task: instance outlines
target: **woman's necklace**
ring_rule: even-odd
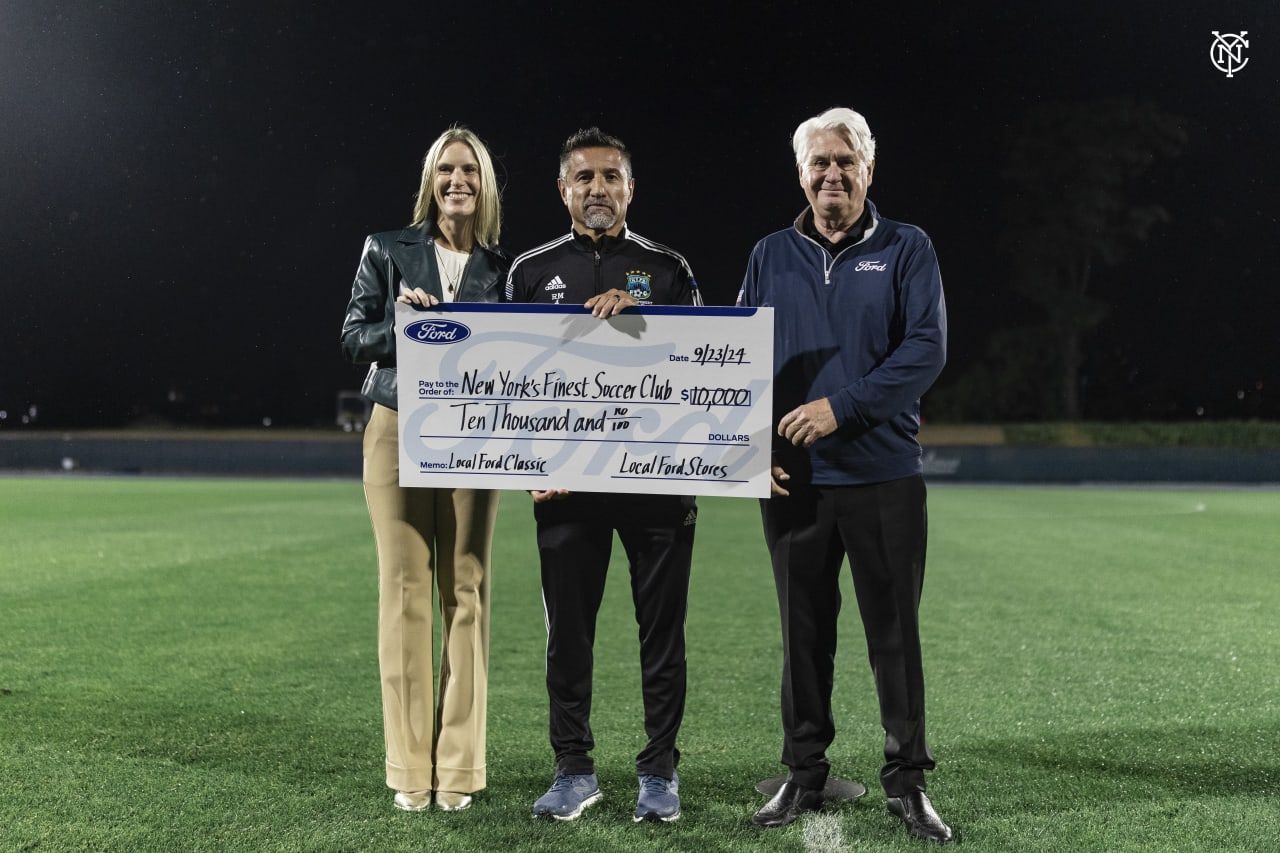
[[[450,297],[455,294],[459,282],[464,272],[470,257],[469,253],[462,253],[449,250],[443,250],[437,242],[435,248],[439,268],[446,292]]]

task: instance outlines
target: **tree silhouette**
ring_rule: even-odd
[[[1082,102],[1044,102],[1030,108],[1014,132],[1008,162],[1001,176],[1008,190],[1004,206],[1006,224],[997,246],[1011,258],[1013,288],[1045,313],[1046,345],[1058,367],[1056,409],[1044,415],[1073,419],[1081,417],[1079,387],[1082,337],[1106,318],[1108,305],[1088,292],[1096,264],[1113,265],[1123,260],[1136,244],[1147,240],[1154,225],[1170,218],[1161,204],[1133,198],[1145,186],[1144,177],[1159,159],[1177,156],[1187,141],[1182,119],[1151,104],[1122,98]]]

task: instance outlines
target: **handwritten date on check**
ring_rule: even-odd
[[[773,309],[645,307],[629,309],[611,319],[597,319],[579,306],[457,304],[425,310],[396,305],[401,486],[454,488],[525,489],[567,488],[573,491],[721,495],[745,497],[767,497],[772,426]]]

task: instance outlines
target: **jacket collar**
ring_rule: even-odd
[[[407,286],[414,288],[420,288],[442,300],[441,279],[434,247],[436,233],[433,221],[420,226],[412,226],[402,229],[388,249]],[[496,260],[502,256],[498,250],[476,242],[474,246],[455,297],[470,296],[468,284],[493,278]]]
[[[434,238],[430,222],[421,226],[413,226],[402,229],[394,243],[387,248],[406,283],[413,288],[421,288],[430,293],[436,288],[432,287],[438,279],[437,265],[434,251],[429,250]],[[425,251],[422,244],[428,244]]]
[[[439,287],[440,276],[436,254],[433,248],[437,233],[434,221],[422,225],[406,227],[400,231],[394,243],[388,249],[407,284],[412,287],[420,288],[441,298],[442,294]],[[490,260],[498,255],[497,251],[476,241],[472,251],[472,262],[468,263],[463,279],[459,284],[459,293],[467,281],[478,272],[476,260],[478,256]]]
[[[848,237],[838,245],[837,252],[851,245],[857,245],[866,241],[875,231],[880,221],[880,217],[873,203],[869,198],[864,201],[864,212],[858,223],[862,230],[855,240]],[[812,207],[806,207],[796,218],[793,223],[793,228],[802,235],[822,245],[827,241],[815,239],[814,213]],[[834,248],[827,244],[828,249]]]
[[[574,245],[583,251],[609,253],[615,251],[626,243],[630,238],[629,228],[625,225],[617,236],[602,235],[598,242],[589,235],[582,234],[575,229],[569,232]]]

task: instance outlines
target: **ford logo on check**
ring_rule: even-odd
[[[403,333],[412,340],[423,343],[432,344],[447,344],[459,342],[469,337],[471,333],[470,328],[460,322],[444,319],[418,320],[407,325]]]

